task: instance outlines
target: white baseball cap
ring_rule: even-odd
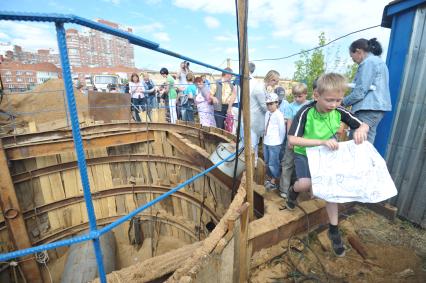
[[[267,93],[266,96],[265,102],[267,103],[278,102],[279,100],[278,95],[275,93]]]

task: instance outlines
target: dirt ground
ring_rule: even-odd
[[[283,241],[279,247],[273,247],[281,250],[281,254],[252,270],[250,281],[254,283],[277,282],[426,282],[426,235],[425,230],[413,227],[410,223],[397,219],[393,223],[386,219],[365,208],[357,206],[357,212],[349,216],[339,224],[341,228],[347,250],[345,257],[339,258],[334,255],[329,248],[329,242],[325,230],[320,233],[312,232],[308,235],[298,235],[305,243],[309,240],[308,246],[293,238],[290,242],[290,249],[288,249],[288,241]],[[355,235],[367,253],[366,260],[361,257],[348,241],[350,235]]]
[[[28,122],[34,121],[38,128],[45,130],[59,128],[59,124],[66,127],[67,119],[65,108],[65,97],[64,84],[62,79],[53,79],[37,86],[31,91],[20,93],[13,93],[5,95],[1,104],[0,109],[7,112],[17,115],[15,121],[19,130],[24,131],[28,124]],[[76,89],[74,89],[75,97],[78,110],[79,119],[82,121],[88,116],[88,97]]]
[[[151,238],[146,238],[142,246],[138,248],[121,239],[117,239],[116,262],[116,270],[124,268],[145,260],[151,258]],[[41,266],[42,274],[45,282],[60,282],[64,267],[68,256],[68,252],[65,252],[62,256],[55,260],[48,262],[47,267]],[[157,248],[154,255],[158,256],[167,252],[184,246],[188,244],[176,238],[165,236],[161,236],[159,240]],[[49,279],[51,275],[52,281]]]

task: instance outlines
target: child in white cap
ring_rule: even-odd
[[[280,173],[281,168],[280,164],[282,156],[281,155],[281,148],[285,137],[286,131],[285,123],[283,114],[278,109],[278,103],[279,99],[277,94],[273,93],[267,93],[265,101],[268,109],[265,116],[265,129],[263,141],[264,141],[264,158],[267,176],[271,178],[265,182],[265,188],[269,190],[273,190],[278,188],[280,176],[281,172]]]

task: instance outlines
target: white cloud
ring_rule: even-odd
[[[264,0],[253,0],[249,2],[248,28],[256,28],[263,27],[265,24],[272,27],[268,35],[278,39],[283,38],[290,40],[296,43],[308,46],[316,45],[318,41],[318,36],[322,30],[325,32],[327,37],[334,38],[343,34],[380,23],[384,6],[388,4],[389,0],[355,0],[351,1],[331,0],[316,1],[312,0],[301,1],[297,0],[276,1]],[[207,0],[197,0],[196,2],[187,0],[174,0],[173,5],[195,11],[200,10],[210,14],[228,14],[235,15],[235,2],[228,0],[219,0],[215,1]],[[386,36],[382,37],[387,42]]]
[[[215,35],[214,40],[222,42],[233,42],[237,43],[238,40],[236,35],[228,34],[222,34],[217,36],[216,37]]]
[[[170,41],[170,38],[168,33],[164,32],[155,32],[157,33],[153,33],[153,36],[156,40],[166,42]]]
[[[115,5],[119,5],[121,2],[121,0],[102,0],[105,2],[109,2]]]
[[[170,41],[170,37],[168,33],[164,31],[164,27],[165,28],[163,24],[159,22],[154,22],[149,24],[134,26],[134,28],[135,34],[140,35],[153,40],[163,42],[162,47],[165,48],[164,43]]]
[[[135,31],[135,32],[148,33],[152,33],[152,32],[161,30],[165,27],[164,26],[162,23],[158,22],[154,22],[149,24],[144,25],[140,25],[136,26],[133,27]]]
[[[38,49],[50,49],[58,50],[57,46],[56,33],[53,26],[48,24],[42,23],[24,23],[18,22],[0,21],[0,29],[8,38],[12,45],[18,45],[23,46],[24,50],[31,51],[35,51]]]
[[[281,57],[306,49],[316,46],[318,42],[318,37],[321,32],[325,32],[326,42],[356,30],[380,24],[384,7],[388,4],[389,0],[354,0],[350,1],[332,0],[307,0],[303,1],[297,0],[276,1],[264,0],[250,0],[248,20],[249,48],[257,47],[256,57],[251,59],[275,57]],[[178,7],[189,9],[193,11],[201,11],[214,16],[220,19],[218,14],[223,14],[227,16],[235,16],[235,2],[228,0],[199,0],[195,2],[187,0],[175,0],[171,3]],[[385,58],[389,39],[390,29],[380,28],[375,28],[351,35],[329,46],[334,50],[340,47],[342,62],[346,62],[349,57],[347,52],[350,42],[359,38],[369,38],[376,37],[382,43],[384,51],[383,58]],[[264,66],[274,66],[278,69],[285,70],[285,74],[290,77],[294,69],[294,61],[298,59],[295,57],[288,60],[270,61],[260,64],[260,68]],[[224,34],[213,37],[216,42],[231,42],[232,35]],[[230,50],[223,50],[218,52],[230,54]],[[258,36],[260,32],[264,37]],[[265,43],[259,46],[259,42]],[[262,49],[267,52],[262,53]],[[257,36],[250,36],[252,34]]]
[[[156,5],[161,3],[163,1],[161,0],[146,0],[145,2],[150,5]]]
[[[198,1],[186,0],[173,0],[173,5],[177,6],[177,7],[189,9],[194,11],[201,10],[212,14],[219,13],[235,13],[235,8],[234,1],[228,0],[202,0]]]
[[[0,32],[0,39],[9,39],[10,38],[6,33]]]
[[[219,27],[220,25],[220,21],[215,18],[210,16],[206,16],[204,19],[204,21],[207,27],[211,29],[214,29]]]

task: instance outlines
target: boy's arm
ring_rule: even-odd
[[[369,130],[369,126],[356,117],[349,111],[344,108],[339,106],[335,109],[340,112],[341,116],[341,121],[348,125],[351,129],[356,129],[354,133],[353,138],[356,144],[360,144],[361,143],[365,140],[367,139],[367,134]]]
[[[299,146],[308,147],[324,145],[333,150],[338,149],[338,142],[334,139],[327,140],[309,139],[303,137],[307,118],[308,111],[312,108],[311,103],[301,108],[298,112],[294,118],[293,122],[291,123],[291,127],[288,133],[289,144],[293,146]]]

